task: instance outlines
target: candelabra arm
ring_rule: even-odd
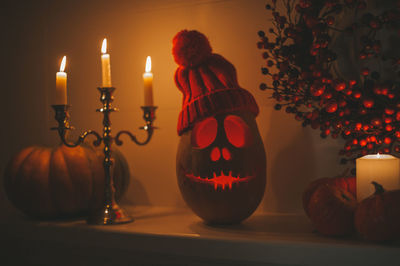
[[[102,140],[101,136],[96,132],[92,130],[88,130],[81,134],[78,139],[74,142],[70,142],[66,139],[67,137],[67,131],[70,130],[74,129],[73,127],[69,125],[69,113],[68,111],[70,106],[68,105],[54,105],[52,106],[55,111],[55,119],[56,119],[58,123],[58,127],[54,127],[50,129],[55,130],[57,130],[61,140],[63,144],[69,147],[74,147],[78,146],[82,143],[83,143],[86,137],[90,135],[94,135],[97,139],[93,141],[94,146],[98,146],[101,144]]]
[[[139,128],[146,131],[147,132],[147,136],[145,140],[143,141],[139,141],[135,135],[130,132],[126,130],[125,130],[118,132],[114,140],[115,140],[115,144],[119,146],[123,144],[122,140],[120,140],[120,136],[124,134],[129,136],[133,142],[137,144],[138,145],[146,145],[151,139],[155,128],[152,124],[156,117],[155,114],[155,110],[158,108],[155,106],[142,106],[143,114],[143,119],[145,120],[146,124],[145,126]]]
[[[91,130],[88,130],[86,131],[80,135],[77,141],[73,143],[68,143],[63,137],[62,140],[63,142],[66,146],[71,147],[75,147],[79,145],[84,142],[85,138],[90,135],[94,135],[96,138],[93,142],[94,147],[95,146],[99,146],[101,144],[102,140],[101,136],[95,131]]]
[[[125,134],[129,136],[133,142],[137,144],[138,145],[145,145],[149,142],[151,138],[153,133],[153,129],[148,129],[147,132],[147,138],[142,142],[137,139],[135,135],[134,135],[130,132],[125,130],[118,132],[115,138],[115,144],[119,146],[121,146],[123,143],[124,142],[119,139],[121,135]]]

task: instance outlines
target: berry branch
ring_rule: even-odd
[[[400,0],[391,7],[374,13],[370,12],[365,1],[359,0],[299,0],[296,5],[294,0],[281,1],[285,15],[281,15],[276,0],[272,0],[265,8],[271,14],[273,27],[269,29],[267,34],[263,31],[258,32],[260,39],[256,46],[263,51],[262,55],[266,65],[261,68],[262,74],[270,77],[269,82],[260,83],[260,89],[270,91],[270,97],[276,101],[275,110],[283,109],[304,125],[321,131],[321,137],[343,138],[347,142],[339,154],[347,156],[342,162],[370,153],[400,153],[400,56],[392,51],[393,46],[388,48],[385,37],[390,36],[400,43]],[[335,50],[334,36],[340,34],[353,38],[354,47],[349,47],[357,56],[357,70],[350,79],[339,74],[335,69],[338,65],[338,60],[348,56]],[[345,26],[339,19],[345,13],[354,15],[354,20]],[[381,67],[387,62],[391,62],[390,74]]]

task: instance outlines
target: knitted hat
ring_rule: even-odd
[[[179,66],[175,73],[175,82],[178,88],[183,94],[183,98],[182,109],[179,115],[178,122],[178,134],[180,135],[184,132],[192,127],[194,123],[206,117],[225,112],[240,111],[247,111],[257,116],[259,111],[258,106],[254,98],[249,92],[238,85],[235,67],[219,54],[214,54],[207,38],[201,32],[183,30],[174,37],[172,53],[176,62]]]

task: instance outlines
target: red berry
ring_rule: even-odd
[[[323,94],[323,98],[327,100],[332,98],[332,93],[330,92],[326,92]]]
[[[331,131],[328,129],[327,128],[324,132],[324,133],[327,137],[329,135]]]
[[[368,98],[364,100],[363,103],[363,104],[365,108],[372,108],[374,104],[374,100],[370,98]]]
[[[326,19],[326,23],[329,25],[333,25],[335,21],[335,18],[332,16],[328,16]]]
[[[329,101],[325,108],[328,113],[333,113],[337,111],[338,106],[336,101],[332,100],[333,101]]]
[[[359,99],[361,96],[361,92],[357,91],[354,91],[353,93],[353,97],[357,99]]]
[[[393,119],[390,117],[385,117],[384,120],[386,124],[388,124],[392,123]]]
[[[335,90],[340,91],[344,90],[346,88],[346,84],[343,82],[340,83],[335,86]]]
[[[348,89],[344,91],[345,94],[349,96],[353,93],[353,91],[349,89]]]
[[[388,137],[385,137],[384,140],[385,145],[386,144],[390,144],[392,141],[392,139]]]
[[[352,87],[352,86],[356,85],[357,82],[354,80],[350,80],[349,83],[350,86]]]
[[[381,119],[377,118],[375,118],[371,120],[371,123],[375,126],[377,127],[381,125],[382,123]]]
[[[370,72],[368,68],[365,68],[361,70],[361,74],[364,76],[368,76]]]
[[[321,96],[324,92],[325,90],[325,86],[318,86],[313,84],[310,89],[311,94],[316,97],[317,97]]]
[[[385,113],[388,115],[393,115],[394,113],[394,109],[390,108],[385,108]]]

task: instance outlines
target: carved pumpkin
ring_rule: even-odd
[[[181,135],[177,156],[177,174],[179,187],[185,201],[194,212],[208,223],[217,224],[237,223],[250,216],[258,206],[263,196],[266,182],[266,158],[263,144],[253,114],[233,112],[205,118],[195,124],[192,130],[187,131]]]
[[[177,175],[179,187],[185,201],[194,212],[208,223],[220,224],[237,223],[250,216],[257,207],[261,200],[264,192],[266,181],[266,158],[264,148],[255,119],[259,112],[258,106],[253,96],[238,84],[235,67],[221,55],[214,53],[206,36],[195,30],[183,30],[174,37],[172,51],[175,61],[179,66],[175,73],[175,83],[183,95],[182,107],[178,120],[178,133],[181,137],[177,154]]]
[[[355,213],[355,227],[359,234],[365,239],[372,241],[382,241],[400,239],[400,209],[399,205],[400,199],[400,190],[385,191],[382,186],[374,182],[375,190],[375,194],[361,201]]]
[[[104,200],[104,172],[102,162],[103,156],[100,150],[89,146],[70,148],[62,145],[54,148],[33,146],[24,149],[11,159],[6,168],[4,178],[4,187],[9,200],[20,210],[30,216],[38,218],[59,218],[86,215],[91,208],[100,208]],[[129,169],[126,161],[121,153],[113,150],[113,156],[115,164],[114,171],[114,181],[116,189],[116,198],[119,199],[125,191],[129,183]]]
[[[356,198],[349,192],[338,186],[326,184],[321,184],[315,189],[310,198],[307,207],[308,215],[314,226],[321,234],[331,236],[339,236],[351,234],[354,230],[354,224],[353,220],[354,214],[357,204]]]
[[[315,180],[309,184],[303,193],[303,207],[307,216],[309,216],[309,212],[308,205],[311,197],[317,188],[323,185],[330,185],[338,187],[343,189],[348,192],[352,194],[353,197],[356,197],[356,178],[353,176],[347,177],[339,176],[341,177],[336,177],[322,178]]]

